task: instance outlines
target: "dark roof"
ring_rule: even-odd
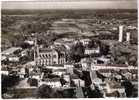
[[[46,48],[42,48],[44,49],[39,49],[39,52],[50,52],[54,49]]]
[[[108,73],[115,70],[111,69],[99,69],[98,72],[103,73]]]
[[[54,82],[60,81],[60,78],[55,78],[49,79],[51,78],[46,78],[42,80],[49,82],[47,81]]]
[[[106,64],[97,64],[97,66],[103,66],[101,67],[106,66],[107,66],[110,67],[108,66],[115,67],[129,67],[127,65],[123,64],[112,64],[114,65]]]
[[[71,79],[79,79],[79,78],[76,74],[72,74],[71,77]]]
[[[128,72],[131,72],[133,74],[137,74],[138,73],[138,69],[132,69]]]

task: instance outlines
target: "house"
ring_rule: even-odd
[[[98,57],[97,60],[97,64],[110,64],[110,59],[103,56],[102,57]]]
[[[1,56],[1,61],[4,61],[8,58],[6,56]]]
[[[26,68],[21,68],[19,73],[19,77],[22,78],[24,78],[25,74],[26,74],[25,69]]]
[[[10,55],[9,57],[8,55],[8,60],[11,62],[19,62],[20,57],[14,55]]]
[[[74,64],[67,63],[65,64],[64,65],[65,70],[66,68],[67,73],[73,74],[73,72]]]
[[[81,39],[80,42],[85,46],[89,44],[90,41],[91,43],[91,40],[89,39]]]
[[[34,71],[31,71],[30,74],[29,78],[33,78],[39,80],[40,82],[41,78],[41,74]]]
[[[54,70],[53,70],[52,74],[56,75],[61,76],[66,73],[66,69],[56,69]]]
[[[49,79],[45,78],[47,79],[42,79],[44,80],[39,82],[39,86],[42,86],[40,85],[44,84],[48,85],[53,88],[58,88],[62,87],[62,85],[60,81],[60,78],[55,78]]]
[[[9,55],[10,55],[17,51],[23,49],[19,47],[12,47],[8,49],[3,51],[2,52],[1,54],[6,56]]]
[[[63,78],[66,82],[70,83],[71,79],[70,74],[65,74],[64,73]]]
[[[30,45],[34,45],[34,41],[32,40],[26,40],[25,43],[28,43]]]
[[[100,52],[100,47],[99,46],[96,48],[85,48],[85,54],[88,55],[95,54],[99,54]]]
[[[6,75],[10,74],[9,73],[9,71],[3,70],[1,70],[1,74]]]
[[[71,79],[77,87],[85,87],[85,81],[80,79],[77,75],[73,74],[72,76],[71,74]]]
[[[27,56],[27,54],[28,54],[26,49],[21,52],[21,56]]]
[[[71,78],[70,74],[67,74],[67,73],[62,76],[62,77],[65,82],[63,86],[65,88],[69,88],[71,84]]]
[[[82,70],[83,70],[85,71],[90,70],[91,66],[91,62],[84,62],[86,61],[82,62],[81,66],[82,64]]]
[[[90,70],[91,69],[91,65],[97,62],[95,61],[97,60],[90,58],[83,58],[85,59],[81,59],[82,70],[87,71],[85,70]]]

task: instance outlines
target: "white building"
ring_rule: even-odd
[[[1,74],[6,75],[10,74],[9,73],[9,71],[5,71],[1,70]]]
[[[44,84],[48,85],[53,88],[58,88],[62,87],[62,85],[59,78],[55,78],[53,79],[44,79],[44,81],[40,81],[39,84],[40,87],[43,83]]]
[[[98,60],[89,58],[83,58],[85,59],[81,59],[82,70],[86,71],[91,69],[91,65],[94,64],[98,63],[96,61]]]
[[[19,57],[15,56],[9,56],[8,59],[9,61],[14,62],[19,62]]]
[[[61,76],[66,73],[66,69],[56,69],[58,70],[53,70],[52,74],[56,75]]]
[[[103,64],[109,64],[110,63],[110,59],[103,56],[98,58],[97,59],[97,63],[99,63],[99,62]]]
[[[25,68],[21,68],[19,74],[20,78],[24,78],[25,73],[26,75]]]
[[[75,85],[79,87],[85,87],[85,82],[82,80],[78,78],[73,78],[75,79],[72,79]]]
[[[73,64],[64,64],[64,67],[67,71],[67,73],[73,74],[73,70],[74,66]]]
[[[88,43],[92,41],[89,39],[81,39],[80,41],[84,46],[90,44]]]
[[[86,62],[82,62],[82,70],[87,71],[88,69],[89,71],[91,67],[91,63]]]
[[[115,65],[117,64],[113,65],[101,64],[92,64],[91,67],[92,70],[96,70],[105,69],[109,69],[118,70],[122,69],[120,70],[124,69],[128,69],[130,68],[126,65],[121,65],[119,64]]]
[[[96,47],[98,48],[85,48],[85,54],[89,55],[92,54],[99,54],[100,52],[100,47]]]
[[[21,53],[21,56],[27,56],[27,50],[23,50]]]
[[[34,45],[34,41],[32,40],[26,40],[25,43],[28,43],[30,45]]]

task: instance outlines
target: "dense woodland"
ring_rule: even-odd
[[[56,34],[55,33],[47,34],[47,32],[52,25],[53,22],[57,20],[59,20],[63,18],[71,18],[75,19],[86,18],[91,18],[91,19],[95,18],[99,20],[111,20],[114,18],[115,20],[119,20],[124,24],[131,25],[137,26],[137,10],[116,10],[112,9],[114,10],[2,10],[2,50],[12,46],[25,46],[22,42],[26,39],[25,35],[31,35],[31,33],[37,33],[38,40],[38,44],[45,44],[46,47],[53,43],[54,40],[65,37],[78,37],[78,35],[74,33],[70,33]],[[136,46],[127,48],[123,51],[127,51],[126,55],[122,50],[123,46],[117,46],[111,50],[112,56],[113,54],[114,60],[118,63],[125,63],[122,61],[127,61],[131,63],[129,64],[136,65],[137,65],[137,48],[135,47]],[[75,52],[71,54],[70,59],[75,59],[77,60],[84,56],[83,53],[83,47],[80,45],[78,45],[73,47],[72,51]],[[137,42],[137,33],[138,32],[134,31],[131,36],[135,42],[136,40]],[[102,50],[102,52],[107,54],[110,51],[104,51]],[[81,48],[80,50],[76,49],[77,47]],[[106,50],[104,46],[102,49],[104,48],[104,50]],[[115,35],[116,37],[118,36],[116,35]],[[119,56],[118,58],[116,57]]]
[[[126,23],[133,24],[137,25],[137,10],[2,10],[2,44],[6,44],[8,47],[14,44],[14,41],[16,44],[16,41],[21,41],[22,36],[24,34],[30,34],[33,32],[38,32],[36,33],[42,32],[46,33],[49,28],[53,22],[59,19],[64,18],[72,18],[76,19],[85,18],[92,18],[90,19],[96,18],[99,20],[110,20],[114,18],[117,20],[127,19]],[[17,37],[21,37],[21,38],[17,38]],[[123,23],[125,23],[124,21]]]

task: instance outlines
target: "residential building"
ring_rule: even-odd
[[[85,87],[85,81],[80,79],[77,75],[73,74],[72,76],[71,74],[71,79],[77,87]]]
[[[19,47],[12,47],[6,50],[2,51],[2,55],[6,55],[4,56],[10,55],[17,51],[23,49]]]
[[[110,58],[107,58],[103,56],[102,57],[98,57],[97,60],[97,64],[110,64]]]
[[[96,48],[85,48],[85,54],[88,55],[95,54],[99,54],[100,52],[100,47],[99,46]]]
[[[73,72],[74,64],[70,64],[66,63],[65,65],[64,63],[64,68],[66,69],[67,73],[73,74]]]
[[[112,70],[110,69],[115,70],[121,70],[130,69],[134,69],[134,67],[132,67],[132,68],[124,64],[117,64],[113,65],[109,64],[92,64],[91,67],[92,70],[98,70],[103,69],[107,69]]]
[[[96,59],[88,58],[83,58],[85,59],[81,59],[82,70],[87,71],[85,70],[90,70],[91,68],[91,64],[96,64]]]
[[[62,87],[62,85],[59,78],[55,78],[49,79],[45,78],[47,79],[42,79],[44,80],[39,82],[39,86],[42,86],[40,85],[44,84],[48,85],[53,88],[58,88]]]
[[[61,76],[64,74],[66,74],[66,69],[57,69],[53,70],[52,74],[56,75]]]
[[[89,39],[81,39],[80,41],[84,46],[90,44],[88,43],[92,41]]]
[[[10,55],[9,57],[8,55],[8,60],[11,62],[19,62],[20,57],[14,55]]]

